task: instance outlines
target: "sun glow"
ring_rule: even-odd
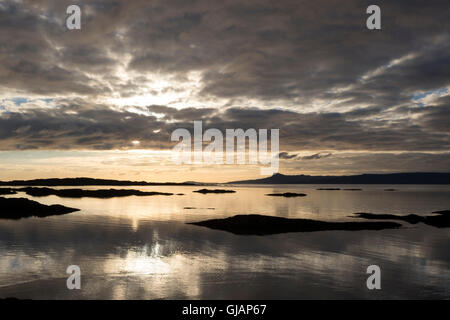
[[[134,87],[125,95],[120,92],[115,93],[112,97],[106,97],[104,102],[118,106],[135,106],[142,107],[152,105],[165,105],[180,108],[194,106],[200,106],[202,103],[198,99],[198,93],[202,88],[201,82],[202,76],[201,72],[193,71],[188,73],[185,77],[179,78],[169,75],[163,75],[159,73],[148,74],[144,76],[130,72],[126,71],[122,68],[115,73],[121,86],[129,86]]]

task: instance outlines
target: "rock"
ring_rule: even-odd
[[[450,210],[443,210],[441,211],[435,211],[431,213],[435,214],[439,214],[442,215],[446,214],[450,214]]]
[[[150,196],[159,195],[170,196],[174,193],[150,192],[146,192],[137,190],[127,189],[104,189],[94,190],[72,189],[56,189],[46,188],[26,187],[28,188],[16,189],[18,191],[22,191],[31,196],[40,197],[54,195],[61,197],[68,198],[81,198],[85,197],[94,198],[111,198],[116,197],[139,196]]]
[[[71,208],[60,205],[44,205],[34,201],[24,198],[6,198],[0,197],[0,219],[18,219],[30,217],[45,217],[55,215],[61,215],[79,211],[79,209]]]
[[[17,194],[16,190],[15,189],[7,188],[0,188],[0,195],[8,195]]]
[[[217,194],[232,193],[236,193],[236,191],[232,190],[214,189],[199,189],[201,190],[192,191],[196,193],[206,194],[213,193]]]
[[[442,211],[438,211],[432,212],[436,215],[422,216],[412,214],[400,216],[401,215],[385,214],[361,213],[354,213],[358,217],[366,219],[389,220],[401,220],[413,224],[419,223],[420,222],[432,226],[439,228],[445,228],[450,227],[450,215],[448,215],[450,210],[444,210]]]
[[[291,219],[279,217],[256,215],[238,215],[223,219],[216,219],[192,223],[188,224],[207,227],[213,229],[221,230],[240,235],[267,235],[292,232],[304,232],[340,230],[356,231],[361,230],[377,230],[399,228],[401,224],[390,222],[328,222],[305,219]]]
[[[402,216],[390,214],[383,214],[363,213],[355,213],[356,216],[360,218],[368,219],[385,220],[399,220],[414,224],[424,221],[424,217],[417,215],[413,214],[405,215],[407,216]]]
[[[286,197],[302,197],[306,196],[306,194],[300,193],[295,193],[287,192],[285,193],[280,193],[268,194],[265,195],[269,196]]]

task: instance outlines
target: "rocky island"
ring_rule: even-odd
[[[297,193],[288,192],[284,193],[278,193],[266,194],[267,196],[282,197],[303,197],[307,196],[306,194],[302,193]]]
[[[291,219],[279,217],[258,215],[238,215],[223,219],[215,219],[191,223],[188,224],[206,227],[213,229],[225,231],[240,235],[269,235],[282,233],[297,232],[330,231],[343,230],[351,231],[393,229],[401,227],[401,224],[393,222],[329,222],[306,219]]]
[[[237,192],[233,190],[215,189],[199,189],[201,190],[192,191],[196,193],[207,194],[211,194],[209,193],[217,194],[234,193],[236,193]]]
[[[81,198],[85,197],[92,198],[99,198],[103,199],[117,197],[140,196],[153,196],[157,195],[170,196],[174,193],[152,192],[146,192],[137,190],[129,189],[103,189],[95,190],[73,189],[58,189],[46,188],[28,187],[26,188],[16,189],[16,191],[21,191],[31,196],[38,197],[42,197],[46,196],[55,195],[59,197],[68,198]]]
[[[79,211],[79,209],[71,208],[60,205],[44,205],[34,201],[24,198],[6,198],[0,197],[0,219],[13,219],[17,220],[22,218],[35,217],[45,217],[55,215],[61,215]]]

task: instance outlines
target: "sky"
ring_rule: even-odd
[[[177,128],[193,129],[193,121],[203,121],[204,128],[231,129],[280,129],[280,172],[286,174],[338,175],[344,174],[429,171],[442,172],[450,170],[450,8],[447,0],[416,1],[260,0],[249,1],[235,0],[136,0],[130,1],[0,0],[0,154],[0,180],[85,176],[89,177],[155,181],[190,181],[221,182],[260,177],[259,165],[178,165],[173,162],[171,134]],[[81,7],[81,30],[68,30],[66,8],[73,3]],[[381,30],[368,30],[366,8],[375,3],[381,8]]]

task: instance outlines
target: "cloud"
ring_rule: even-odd
[[[280,154],[278,155],[280,159],[291,160],[289,159],[293,159],[298,155],[296,154],[290,154],[287,152],[280,152],[282,153],[278,153]]]
[[[299,150],[324,150],[337,151],[350,150],[373,151],[436,151],[443,152],[450,149],[449,129],[447,123],[450,108],[446,105],[422,107],[417,110],[411,109],[414,117],[394,121],[390,120],[361,119],[355,120],[344,113],[301,113],[276,109],[262,110],[254,108],[230,108],[223,110],[204,108],[177,109],[165,106],[152,105],[147,108],[116,108],[107,105],[91,104],[83,100],[55,100],[49,102],[60,107],[43,110],[39,105],[33,108],[33,102],[27,109],[3,112],[0,118],[0,149],[7,150],[24,147],[44,149],[120,149],[135,148],[131,141],[140,141],[139,148],[168,149],[175,145],[170,140],[171,133],[178,128],[185,128],[193,132],[193,120],[202,120],[204,129],[217,128],[223,132],[227,129],[280,129],[280,149],[284,152]],[[304,160],[327,156],[328,152],[303,157]],[[282,153],[283,158],[291,155]]]
[[[376,153],[363,153],[343,152],[341,153],[334,153],[332,158],[326,158],[315,161],[283,161],[281,164],[282,172],[286,174],[297,174],[300,172],[315,175],[331,174],[334,175],[343,175],[367,173],[413,172],[447,172],[450,165],[450,153],[446,152],[442,153],[411,152],[391,153],[384,152]]]
[[[104,150],[136,148],[131,141],[140,141],[139,148],[171,149],[170,133],[177,128],[192,129],[192,121],[203,120],[205,129],[249,128],[280,129],[280,156],[287,161],[300,152],[312,152],[301,160],[325,158],[321,151],[338,152],[405,152],[410,153],[445,152],[450,149],[449,129],[450,47],[448,5],[447,0],[425,1],[378,1],[382,11],[382,31],[370,31],[365,28],[366,9],[370,2],[329,0],[307,1],[289,0],[278,2],[267,0],[248,2],[229,0],[214,2],[208,0],[124,1],[126,0],[82,2],[82,30],[69,32],[65,27],[66,9],[71,0],[12,1],[4,0],[0,8],[0,150],[38,149],[43,150],[75,149]]]
[[[302,160],[315,160],[325,158],[332,156],[332,153],[318,153],[307,156],[303,156],[299,158]]]
[[[255,99],[259,101],[281,100],[300,109],[306,104],[324,100],[337,105],[345,98],[347,105],[374,104],[385,107],[407,101],[414,90],[426,90],[448,85],[449,39],[445,31],[450,25],[444,1],[437,1],[431,6],[425,1],[379,1],[383,14],[383,28],[381,32],[371,32],[365,28],[366,8],[370,2],[348,1],[344,4],[336,0],[302,1],[287,0],[276,4],[268,0],[251,3],[229,0],[213,3],[206,0],[193,0],[186,3],[177,0],[159,1],[100,1],[82,4],[82,31],[70,32],[65,29],[65,9],[71,1],[45,1],[19,2],[6,0],[0,9],[2,39],[9,44],[3,48],[0,84],[6,87],[36,94],[74,94],[88,96],[119,94],[127,95],[124,78],[119,81],[110,76],[127,74],[127,79],[157,73],[182,77],[193,71],[200,71],[200,84],[194,94],[226,99]],[[347,87],[353,87],[348,91],[339,91]]]
[[[291,154],[287,152],[282,152],[280,153],[279,154],[279,158],[285,160],[292,160],[290,159],[299,160],[315,160],[325,158],[332,156],[332,153],[326,152],[316,153],[311,155],[305,156],[301,156],[297,154]]]

